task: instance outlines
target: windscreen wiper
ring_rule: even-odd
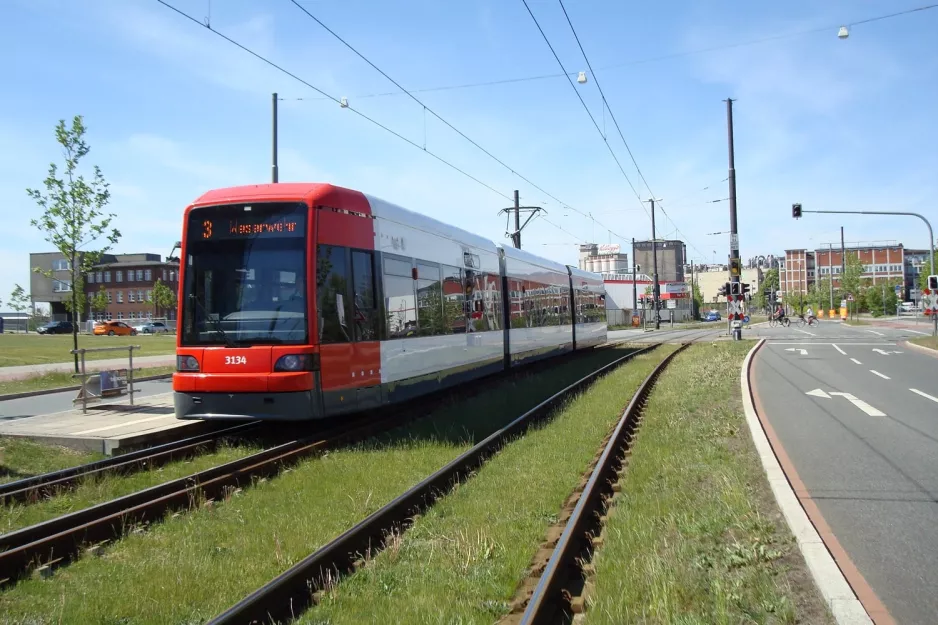
[[[237,347],[237,345],[233,339],[224,331],[218,318],[210,316],[197,295],[191,294],[188,296],[196,303],[206,319],[212,322],[216,330],[222,337],[225,342],[226,346],[232,348]]]

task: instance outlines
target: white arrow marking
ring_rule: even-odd
[[[802,355],[807,355],[807,351],[805,349],[797,348],[786,348],[786,350],[784,351],[798,352]]]
[[[879,336],[883,336],[885,335],[874,330],[866,330],[869,332]]]
[[[938,403],[938,398],[928,394],[916,389],[913,388],[908,390],[912,391],[912,392]]]
[[[871,351],[876,352],[881,354],[882,355],[896,354],[900,354],[904,352],[898,351],[890,351],[876,348]]]
[[[887,415],[866,402],[857,398],[850,393],[836,392],[831,392],[830,394],[844,397],[845,398],[863,411],[869,416],[884,417]]]
[[[812,391],[806,392],[807,395],[829,399],[832,397],[821,389],[816,389]]]

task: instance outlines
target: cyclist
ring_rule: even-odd
[[[774,313],[774,318],[776,321],[780,321],[784,315],[783,307],[782,307],[781,303],[777,303],[776,309]]]
[[[807,323],[810,325],[812,322],[816,320],[812,307],[809,305],[806,312]]]

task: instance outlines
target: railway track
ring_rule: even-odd
[[[226,428],[86,464],[25,478],[0,485],[0,505],[34,502],[63,490],[73,488],[82,481],[110,474],[128,474],[136,471],[158,467],[173,461],[184,459],[215,449],[220,441],[230,436],[241,436],[260,431],[261,422],[249,422]]]
[[[637,432],[647,400],[658,378],[674,357],[691,344],[685,343],[661,362],[645,380],[623,413],[589,475],[587,482],[579,493],[574,492],[576,503],[560,535],[529,599],[519,604],[525,608],[522,614],[510,614],[501,624],[518,623],[525,625],[539,625],[571,622],[575,615],[585,613],[588,574],[593,551],[602,542],[601,533],[606,509],[618,490],[618,478],[625,471],[632,442]]]
[[[366,555],[381,549],[387,536],[405,530],[412,522],[415,515],[426,509],[458,483],[465,479],[508,441],[551,413],[571,395],[584,389],[598,378],[635,357],[658,348],[657,344],[629,353],[598,369],[543,401],[486,438],[416,485],[295,565],[211,621],[211,625],[227,625],[284,621],[293,618],[319,599],[321,592],[341,576],[355,570],[364,564]]]
[[[285,467],[332,447],[361,440],[425,416],[456,395],[466,397],[482,392],[486,385],[474,385],[436,394],[415,402],[384,410],[384,416],[374,413],[364,414],[352,421],[306,436],[285,442],[248,456],[15,531],[0,535],[0,587],[12,584],[34,569],[49,569],[67,564],[86,546],[96,547],[121,536],[133,526],[158,521],[169,511],[189,508],[200,499],[217,499],[257,478],[274,476]],[[168,454],[180,454],[211,442],[207,437],[220,431],[124,456],[79,467],[18,481],[35,483],[7,492],[5,498],[33,487],[37,494],[57,483],[74,483],[97,470],[119,470],[123,460],[129,466],[149,462],[152,457],[146,454],[158,449],[160,461],[169,462]],[[591,353],[584,351],[572,353],[563,358],[537,362],[514,371],[501,379],[530,374]],[[597,349],[612,348],[622,343],[606,343]],[[96,465],[97,469],[82,473],[81,469]],[[253,422],[230,429],[244,428],[249,430]],[[653,346],[628,354],[626,359]]]

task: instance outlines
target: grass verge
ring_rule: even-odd
[[[7,623],[61,622],[66,623],[111,622],[141,623],[202,622],[211,618],[345,530],[459,454],[475,441],[594,369],[628,352],[624,349],[610,349],[587,355],[533,375],[492,385],[484,395],[458,401],[409,428],[345,449],[335,450],[296,466],[275,479],[261,482],[223,501],[171,517],[146,532],[134,532],[95,558],[86,557],[57,572],[52,578],[27,580],[0,594],[0,610]]]
[[[72,362],[74,357],[69,351],[73,348],[72,335],[5,334],[0,334],[0,367],[30,365],[50,363]],[[127,336],[97,336],[84,334],[78,337],[79,348],[107,347],[141,345],[141,350],[135,350],[135,356],[145,356],[175,354],[176,336],[170,334]],[[119,358],[127,354],[121,352],[107,351],[86,353],[86,361]]]
[[[99,460],[104,458],[104,454],[78,452],[65,447],[45,445],[26,439],[9,437],[0,437],[0,483],[5,483],[40,474]]]
[[[3,395],[34,391],[51,390],[66,387],[73,387],[80,384],[80,379],[72,377],[72,372],[54,372],[52,373],[38,374],[27,378],[9,381],[0,381],[0,400]],[[168,374],[173,373],[175,368],[171,366],[143,368],[134,371],[135,378]]]
[[[589,599],[587,623],[833,623],[826,606],[818,593],[793,538],[777,508],[749,434],[742,409],[739,378],[741,364],[753,341],[697,345],[675,358],[652,392],[622,485],[622,491],[605,525],[603,546],[595,556],[594,590]]]
[[[124,475],[107,475],[85,481],[74,488],[33,504],[13,504],[0,508],[0,533],[5,533],[76,511],[93,505],[165,482],[186,476],[199,471],[240,458],[261,450],[255,445],[222,443],[215,451],[148,470]]]
[[[911,343],[935,350],[938,350],[938,337],[927,336],[929,337],[919,337],[908,339]]]
[[[675,347],[666,346],[638,358],[595,383],[587,392],[568,402],[553,418],[501,450],[470,480],[433,506],[411,529],[365,567],[326,594],[323,603],[299,618],[299,624],[382,622],[492,623],[509,610],[509,602],[544,537],[546,527],[555,522],[566,498],[570,495],[598,448],[645,377]]]

